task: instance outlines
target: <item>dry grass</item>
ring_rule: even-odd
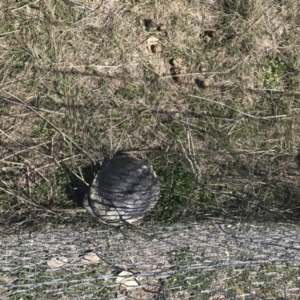
[[[194,218],[217,217],[294,220],[299,218],[299,134],[300,130],[299,71],[300,33],[299,5],[297,0],[269,1],[240,0],[174,1],[77,1],[57,0],[17,1],[8,0],[0,4],[0,61],[1,75],[0,92],[1,178],[0,182],[1,222],[3,226],[8,224],[41,226],[42,222],[69,223],[91,220],[84,214],[73,214],[63,210],[76,208],[71,191],[73,186],[90,182],[99,162],[113,156],[117,151],[128,150],[151,161],[159,175],[162,187],[162,198],[151,218],[156,222],[174,222],[187,216]],[[154,44],[159,44],[162,51],[153,53]],[[161,23],[166,26],[162,32],[156,29]]]

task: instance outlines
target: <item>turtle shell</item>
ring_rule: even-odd
[[[142,218],[149,211],[155,206],[159,198],[160,191],[158,181],[155,173],[151,165],[146,161],[134,158],[128,155],[120,155],[115,157],[105,164],[102,169],[98,172],[91,185],[89,191],[85,196],[83,200],[83,205],[90,214],[99,218],[106,223],[111,225],[118,226],[123,224],[136,222]]]

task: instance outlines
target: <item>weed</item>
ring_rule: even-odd
[[[129,88],[124,87],[120,87],[115,93],[115,95],[119,96],[125,100],[129,100],[128,101],[133,100],[136,98],[134,97],[140,96],[142,97],[144,92],[143,87],[139,87],[131,89]]]
[[[262,68],[265,77],[264,82],[264,86],[267,88],[272,89],[276,89],[280,88],[282,81],[284,78],[286,74],[286,66],[285,62],[278,58],[268,58],[265,64]]]
[[[196,183],[193,173],[187,170],[187,165],[179,161],[173,161],[165,169],[158,172],[158,174],[161,184],[161,188],[162,200],[158,204],[156,208],[156,217],[160,222],[167,223],[172,223],[178,221],[181,217],[187,207],[188,202],[191,195],[195,187]]]

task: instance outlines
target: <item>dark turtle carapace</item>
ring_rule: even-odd
[[[155,173],[149,162],[139,159],[133,157],[128,155],[123,154],[114,157],[99,170],[92,183],[87,194],[84,196],[83,205],[90,214],[101,219],[105,223],[116,226],[133,223],[143,218],[143,216],[155,206],[159,198],[160,193],[159,184]]]

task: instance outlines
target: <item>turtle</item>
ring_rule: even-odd
[[[118,226],[135,223],[143,218],[147,212],[154,208],[160,197],[160,189],[158,180],[153,168],[149,162],[132,156],[125,153],[114,157],[105,164],[97,173],[82,201],[83,207],[93,216],[98,218],[103,222],[109,225]]]

